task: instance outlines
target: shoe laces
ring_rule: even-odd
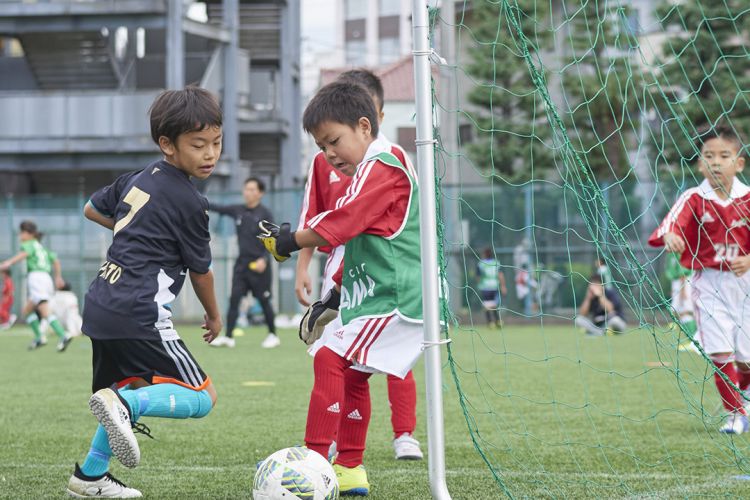
[[[155,439],[151,434],[150,428],[145,424],[137,422],[131,424],[134,433],[136,433],[143,434],[152,439]]]
[[[122,482],[114,477],[111,473],[107,472],[105,475],[105,480],[112,482],[115,484],[124,488],[128,487]]]

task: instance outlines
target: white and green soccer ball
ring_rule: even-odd
[[[291,500],[295,499],[314,500],[337,500],[339,496],[339,487],[334,470],[330,463],[319,454],[304,447],[291,447],[274,452],[260,464],[255,474],[253,485],[253,499],[258,500]]]

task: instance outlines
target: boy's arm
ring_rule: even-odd
[[[237,211],[238,205],[222,205],[209,202],[208,210],[216,212],[222,215],[235,215]]]
[[[696,198],[692,192],[687,192],[680,196],[675,204],[650,236],[648,240],[649,245],[657,247],[664,246],[667,251],[681,253],[686,249],[685,238],[692,234],[697,222],[696,211],[692,201]]]
[[[108,217],[99,212],[93,205],[90,200],[84,207],[84,216],[88,219],[108,229],[113,230],[114,228],[115,222],[113,217]]]
[[[210,342],[219,335],[223,326],[214,291],[214,276],[210,269],[206,274],[200,274],[190,270],[190,279],[195,292],[205,311],[205,321],[202,327],[207,331],[202,335],[205,341]]]
[[[314,248],[302,248],[299,253],[296,267],[295,288],[295,292],[299,303],[304,306],[310,306],[309,296],[312,291],[312,285],[308,270],[314,252]]]
[[[507,294],[507,287],[505,277],[503,272],[499,270],[498,271],[498,278],[500,286],[500,290],[502,296]]]
[[[26,259],[28,255],[25,251],[21,251],[12,257],[4,261],[0,262],[0,272],[8,269],[13,265]]]
[[[53,272],[55,284],[56,288],[59,289],[63,287],[65,283],[62,277],[61,263],[57,257],[55,257],[52,262],[53,266]]]

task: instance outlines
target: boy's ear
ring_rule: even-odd
[[[362,132],[366,133],[367,135],[372,136],[372,125],[367,117],[360,117],[358,121],[358,126]]]
[[[745,165],[745,156],[741,154],[740,154],[736,161],[737,172],[739,172],[743,170]]]
[[[171,140],[165,136],[160,136],[158,144],[160,149],[165,155],[170,156],[174,155],[175,151],[175,147]]]

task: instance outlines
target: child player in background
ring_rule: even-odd
[[[736,387],[743,391],[750,386],[750,305],[748,297],[750,290],[750,216],[750,188],[735,177],[744,169],[745,161],[741,153],[741,141],[731,129],[716,128],[700,136],[698,169],[705,178],[701,184],[684,192],[648,240],[650,244],[678,254],[682,266],[694,271],[692,282],[698,341],[715,366],[714,380],[728,415],[719,432],[735,434],[748,432],[748,421],[744,401]]]
[[[495,257],[492,248],[485,248],[482,254],[482,258],[477,264],[478,288],[484,309],[488,325],[497,328],[502,328],[502,323],[499,313],[499,308],[502,302],[502,297],[507,294],[507,287],[504,275],[499,267],[499,263]]]
[[[11,311],[14,300],[14,283],[11,274],[9,270],[5,270],[0,273],[1,280],[0,285],[1,294],[0,297],[0,330],[4,330],[10,328],[14,323],[17,318]]]
[[[391,374],[387,375],[388,400],[390,406],[395,458],[405,460],[418,460],[424,458],[419,443],[414,437],[416,425],[416,384],[413,374],[410,370],[406,377],[402,379]],[[337,200],[343,196],[350,185],[352,177],[344,175],[327,162],[325,152],[320,151],[315,156],[310,166],[298,228],[300,231],[315,217],[324,212],[335,208]],[[378,125],[383,121],[384,91],[380,79],[370,71],[363,69],[349,70],[340,75],[337,81],[358,84],[365,88],[373,99],[378,115]],[[311,291],[311,282],[308,269],[315,248],[303,248],[298,255],[295,284],[295,289],[299,302],[306,307],[310,305],[308,295]],[[332,276],[338,269],[343,259],[344,245],[340,245],[334,248],[328,246],[317,248],[328,255],[325,266],[320,296],[323,297],[333,286]],[[412,176],[416,179],[416,172],[407,154],[399,145],[392,143],[379,131],[377,139],[390,152],[409,170]],[[341,326],[339,321],[335,320],[327,326],[323,336],[327,336]],[[312,356],[326,339],[321,339],[309,350]],[[335,441],[330,454],[335,454]]]
[[[51,311],[49,302],[54,294],[55,284],[59,285],[63,283],[60,264],[55,254],[48,251],[41,243],[41,235],[38,231],[35,223],[31,221],[23,221],[20,225],[19,237],[21,241],[21,251],[14,256],[0,264],[0,271],[4,271],[14,264],[25,260],[27,267],[27,279],[28,299],[22,311],[34,334],[34,339],[28,349],[33,350],[46,345],[46,340],[43,335],[40,323],[41,319],[46,319],[58,337],[57,351],[61,352],[66,349],[72,338],[66,332],[56,317]],[[55,275],[54,282],[51,275],[53,271]]]
[[[692,269],[684,267],[680,264],[679,255],[672,253],[668,253],[666,258],[665,269],[665,275],[670,280],[671,290],[671,295],[670,304],[678,317],[681,327],[692,339],[696,331],[697,327],[694,315],[691,281],[691,277],[693,273]],[[697,352],[692,342],[688,341],[685,348],[688,349],[692,348]]]
[[[334,465],[342,494],[369,494],[369,481],[362,465],[371,410],[368,380],[372,373],[385,373],[404,378],[421,355],[423,332],[417,185],[413,176],[390,151],[390,146],[378,140],[378,117],[372,98],[361,85],[336,81],[320,89],[303,114],[303,127],[312,135],[330,163],[342,174],[354,177],[346,195],[338,200],[335,208],[321,213],[299,231],[291,232],[289,223],[278,226],[262,223],[265,229],[263,242],[276,260],[283,261],[300,248],[345,245],[343,265],[334,276],[335,287],[309,308],[300,326],[300,338],[309,345],[320,337],[326,324],[341,314],[342,327],[327,336],[314,358],[314,383],[308,412],[305,440],[307,447],[325,457],[335,436],[339,450]]]

